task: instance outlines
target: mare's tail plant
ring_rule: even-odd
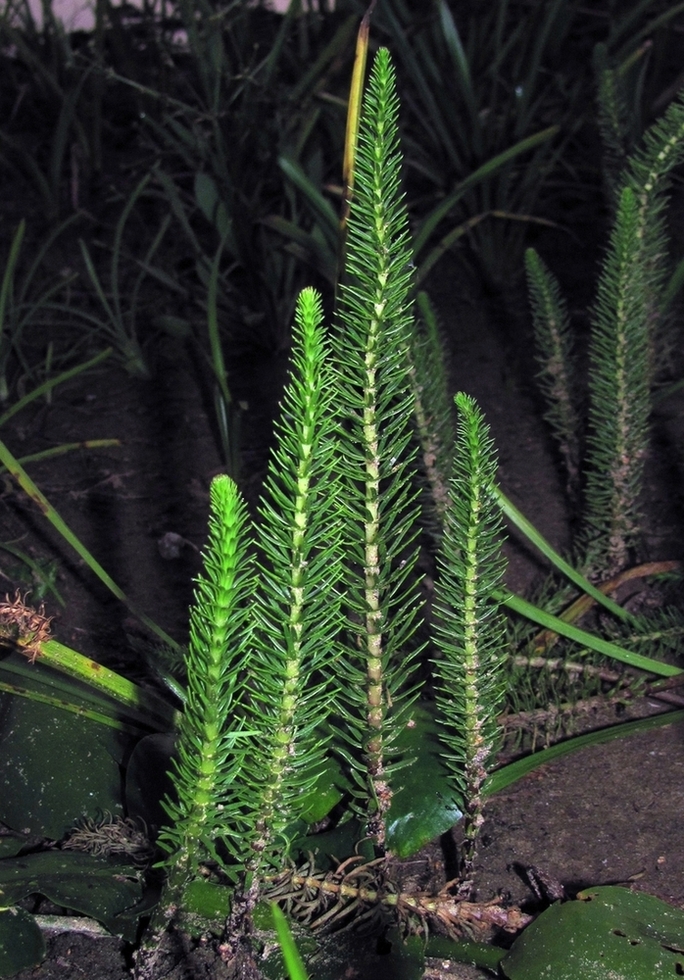
[[[585,523],[588,564],[610,575],[625,567],[640,530],[639,494],[648,443],[648,419],[650,412],[649,328],[647,304],[649,295],[648,262],[642,251],[637,199],[630,187],[623,190],[598,293],[590,350],[590,394]]]
[[[258,517],[252,525],[235,483],[227,476],[217,477],[211,488],[211,521],[203,575],[198,582],[186,663],[187,682],[170,776],[174,792],[165,801],[168,821],[159,838],[167,881],[136,962],[138,980],[168,975],[166,954],[175,952],[176,931],[222,932],[221,956],[233,960],[236,975],[250,975],[250,916],[260,899],[275,897],[322,926],[381,905],[403,921],[440,922],[452,936],[483,922],[517,928],[522,920],[497,906],[471,904],[445,886],[439,895],[402,895],[392,880],[392,855],[407,856],[452,827],[463,811],[467,816],[462,872],[470,874],[484,795],[513,781],[525,768],[492,772],[504,645],[500,606],[507,606],[586,645],[663,675],[677,671],[574,629],[504,591],[498,545],[500,508],[515,514],[494,483],[494,459],[486,428],[472,399],[459,396],[460,425],[455,459],[442,501],[445,522],[437,597],[436,702],[429,708],[415,704],[419,686],[417,629],[424,627],[417,587],[418,483],[412,482],[417,456],[411,438],[422,440],[426,470],[433,452],[440,460],[436,482],[443,486],[450,469],[430,432],[434,417],[449,431],[447,404],[426,381],[437,331],[429,328],[416,343],[411,303],[412,269],[405,208],[400,193],[394,77],[388,53],[381,49],[376,58],[363,107],[347,246],[347,265],[335,327],[326,338],[319,294],[305,289],[298,299],[292,372]],[[32,661],[45,656],[51,643],[32,629],[22,645]],[[46,513],[47,502],[0,445],[0,454]],[[175,728],[177,712],[163,704],[155,727]],[[151,701],[129,690],[137,718]],[[321,865],[334,855],[344,860],[331,871]],[[317,849],[320,867],[301,854]],[[100,568],[99,573],[120,598],[124,596]],[[319,833],[322,819],[333,825],[329,833]]]
[[[411,346],[411,363],[409,375],[413,389],[416,436],[421,450],[421,467],[427,492],[425,496],[426,526],[438,546],[441,542],[444,523],[449,502],[449,482],[452,470],[456,438],[452,403],[449,396],[447,360],[438,319],[427,294],[421,290],[416,298],[420,316],[416,319]]]
[[[171,821],[160,837],[166,852],[167,886],[138,966],[138,977],[154,976],[162,931],[179,908],[187,913],[193,891],[201,890],[200,864],[214,861],[238,888],[228,929],[232,939],[239,935],[245,915],[254,907],[267,872],[280,868],[288,847],[288,832],[303,815],[305,801],[324,766],[327,746],[324,725],[330,709],[330,677],[337,668],[340,619],[336,597],[342,554],[333,506],[337,496],[331,479],[332,429],[336,420],[331,372],[322,326],[322,306],[316,291],[306,288],[298,299],[292,379],[285,396],[277,448],[272,457],[257,529],[258,575],[254,575],[244,503],[230,477],[217,477],[212,485],[210,534],[191,619],[191,637],[187,661],[188,699],[171,776],[177,797],[166,804]]]
[[[627,165],[630,152],[633,148],[636,140],[636,127],[638,123],[635,93],[629,93],[632,97],[628,98],[627,83],[629,71],[636,59],[633,55],[621,65],[614,67],[610,64],[607,49],[604,44],[596,44],[593,54],[594,71],[596,80],[597,120],[603,146],[602,171],[605,189],[612,211],[618,206],[624,171]]]
[[[405,689],[413,661],[410,646],[419,611],[413,574],[416,561],[419,511],[410,482],[416,451],[411,441],[413,401],[408,372],[410,367],[412,255],[407,212],[400,191],[400,159],[397,128],[398,103],[394,85],[394,69],[384,48],[376,56],[365,100],[366,127],[358,136],[355,185],[349,218],[345,277],[341,287],[334,345],[339,377],[338,402],[342,419],[338,460],[342,486],[341,503],[345,510],[345,546],[350,557],[345,592],[349,615],[350,646],[342,664],[346,694],[342,707],[343,723],[357,745],[363,746],[362,756],[350,755],[356,799],[367,820],[367,832],[382,849],[385,838],[385,822],[392,798],[392,752],[404,711],[411,700]]]
[[[434,662],[437,693],[438,719],[442,725],[449,775],[461,798],[464,811],[464,844],[461,855],[461,872],[466,880],[472,875],[476,842],[483,820],[484,788],[499,741],[500,729],[497,717],[503,706],[506,621],[500,610],[500,592],[506,563],[500,553],[501,514],[494,491],[496,459],[483,417],[473,399],[462,393],[456,396],[459,418],[453,473],[450,484],[451,506],[447,509],[442,546],[438,557],[439,577],[435,592],[435,645],[440,655]]]
[[[339,583],[343,564],[337,503],[339,488],[335,478],[333,432],[338,420],[328,345],[323,333],[322,303],[317,293],[308,287],[301,294],[297,304],[293,374],[283,402],[278,444],[271,461],[258,528],[258,544],[264,555],[259,567],[259,583],[252,601],[254,632],[244,695],[246,720],[260,734],[251,741],[241,776],[244,788],[241,801],[250,813],[243,837],[250,849],[245,864],[245,897],[248,909],[256,901],[265,872],[279,866],[288,847],[288,830],[302,815],[302,800],[312,790],[326,762],[328,736],[325,729],[340,658]]]
[[[287,866],[291,843],[315,819],[312,807],[323,772],[335,757],[358,824],[357,839],[370,838],[382,867],[371,861],[370,877],[384,874],[389,817],[396,790],[396,767],[411,761],[400,741],[403,730],[416,726],[408,712],[419,692],[414,679],[420,607],[415,575],[420,511],[412,475],[417,454],[413,444],[411,254],[406,211],[401,195],[394,74],[387,50],[379,50],[369,80],[357,152],[355,190],[349,216],[345,275],[329,351],[323,331],[321,302],[314,290],[305,289],[298,300],[292,372],[254,536],[257,574],[251,571],[243,506],[229,477],[217,478],[213,486],[211,531],[193,613],[188,665],[188,701],[171,776],[178,799],[166,801],[171,824],[161,835],[169,879],[138,969],[139,978],[153,977],[165,928],[178,909],[186,913],[203,885],[201,866],[212,862],[234,889],[223,949],[239,961],[246,918],[273,881],[298,877]],[[482,420],[471,400],[462,398],[461,463],[450,495],[463,495],[462,507],[447,518],[440,615],[456,646],[446,644],[438,707],[443,711],[450,770],[470,820],[468,869],[481,817],[483,787],[495,742],[495,718],[500,699],[501,629],[493,593],[503,572],[496,541],[498,508],[492,492],[494,460]],[[456,701],[449,707],[447,689],[454,684]]]
[[[672,290],[667,284],[667,244],[664,223],[665,196],[671,171],[684,158],[684,100],[680,97],[645,135],[641,149],[631,157],[623,173],[615,220],[598,286],[598,296],[593,315],[589,370],[589,410],[582,528],[579,545],[586,567],[605,578],[626,567],[638,543],[641,521],[639,498],[649,441],[649,417],[651,409],[651,387],[658,368],[666,303],[671,299]],[[573,377],[567,321],[558,285],[532,249],[528,251],[527,267],[542,369],[542,385],[549,400],[552,423],[565,444],[572,438],[572,417],[565,408],[570,401],[569,386],[551,384],[557,377]],[[569,482],[574,478],[572,459],[566,461]],[[577,426],[573,439],[581,437]]]
[[[565,469],[568,495],[572,504],[577,504],[580,487],[580,428],[576,386],[576,368],[569,315],[557,281],[533,249],[528,249],[525,254],[525,262],[539,368],[538,383],[548,405],[545,417],[551,427],[559,448]]]
[[[200,862],[207,859],[225,863],[223,857],[241,852],[240,823],[240,801],[234,798],[233,787],[242,770],[245,756],[244,713],[241,701],[241,673],[251,641],[247,609],[254,587],[253,562],[246,553],[246,507],[230,477],[224,476],[215,478],[211,487],[211,512],[203,575],[199,578],[190,620],[190,639],[186,659],[187,693],[171,774],[177,798],[165,801],[169,820],[158,840],[168,855],[165,899],[157,913],[158,920],[170,918],[174,908],[187,906],[186,889],[199,877]]]

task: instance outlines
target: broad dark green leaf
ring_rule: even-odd
[[[576,901],[551,906],[524,931],[501,961],[501,966],[508,980],[579,980],[656,980],[684,975],[684,912],[649,895],[613,885],[585,890]]]
[[[363,823],[353,817],[331,830],[295,839],[290,847],[290,856],[296,861],[304,858],[310,853],[314,854],[317,870],[326,871],[353,854],[361,854],[368,860],[372,860],[375,856],[372,844],[364,835]]]
[[[175,745],[175,735],[168,733],[156,733],[142,738],[135,747],[130,757],[126,771],[126,785],[125,789],[126,807],[128,815],[142,819],[153,837],[167,821],[168,817],[160,802],[166,797],[176,799],[175,789],[168,774]]]
[[[128,932],[117,923],[117,916],[134,907],[142,898],[142,887],[138,876],[130,865],[115,865],[87,854],[61,851],[46,851],[0,861],[0,891],[5,903],[15,903],[30,895],[39,894],[62,907],[97,919],[116,935]]]
[[[340,769],[339,765],[333,760],[329,759],[326,764],[315,784],[302,798],[301,819],[308,824],[314,824],[326,817],[341,800],[349,785]]]
[[[60,840],[76,819],[83,815],[95,817],[99,811],[121,812],[122,802],[121,778],[119,764],[130,738],[115,730],[45,704],[10,695],[0,695],[0,820],[15,830]]]
[[[20,850],[24,847],[27,842],[27,838],[22,835],[3,835],[0,839],[0,859],[12,857],[18,854]]]
[[[39,965],[45,956],[46,948],[42,934],[32,915],[22,909],[7,908],[0,910],[0,978],[10,977],[21,971]]]
[[[206,931],[208,923],[215,923],[217,932],[220,933],[230,912],[232,890],[227,886],[203,879],[197,878],[189,883],[184,892],[184,912],[186,916],[199,917],[202,922],[204,931]]]
[[[462,816],[457,793],[451,788],[449,774],[440,756],[441,749],[434,720],[426,709],[416,706],[411,712],[411,721],[404,728],[397,743],[403,755],[416,761],[397,772],[393,781],[395,790],[387,822],[387,846],[396,855],[403,858],[415,853],[422,847],[454,826]]]
[[[506,951],[489,943],[472,941],[467,939],[455,941],[444,936],[430,936],[427,941],[424,954],[428,957],[469,964],[497,973],[498,965]]]

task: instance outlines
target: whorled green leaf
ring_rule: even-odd
[[[230,850],[243,851],[236,824],[241,806],[232,800],[233,783],[241,771],[245,725],[236,708],[236,690],[250,637],[247,606],[253,588],[252,565],[247,553],[246,506],[234,482],[224,475],[216,477],[211,484],[211,510],[208,542],[204,554],[204,572],[198,580],[190,621],[190,637],[187,656],[187,697],[170,775],[177,797],[164,802],[169,819],[158,839],[169,855],[168,863],[175,887],[183,887],[198,874],[199,862],[208,855],[220,861],[216,847],[220,839]]]
[[[627,186],[621,194],[619,208],[598,290],[590,348],[589,384],[590,392],[586,490],[585,535],[588,564],[606,577],[626,567],[642,523],[640,494],[648,444],[653,343],[653,266],[656,258],[644,248],[644,232],[637,195]]]
[[[412,252],[406,206],[400,185],[401,159],[398,143],[398,106],[394,70],[386,48],[376,54],[363,105],[355,168],[355,189],[349,216],[345,274],[340,287],[335,349],[339,372],[339,406],[346,425],[340,426],[338,464],[343,488],[338,502],[345,526],[344,541],[348,565],[346,597],[350,613],[348,650],[337,671],[342,737],[352,745],[347,757],[354,772],[356,806],[367,813],[369,832],[380,846],[384,844],[385,820],[392,796],[392,764],[404,709],[410,704],[409,681],[419,606],[412,573],[416,563],[419,516],[411,474],[416,453],[412,440],[413,393],[409,378],[409,351],[411,320]]]
[[[495,494],[496,456],[491,438],[480,409],[471,397],[459,392],[455,397],[459,413],[457,441],[443,539],[438,558],[439,575],[436,585],[434,639],[437,655],[433,661],[436,681],[436,699],[449,782],[459,792],[465,816],[464,868],[469,869],[474,857],[474,843],[482,821],[483,787],[492,764],[499,737],[498,715],[504,698],[505,625],[498,597],[506,563],[501,552],[501,514]]]
[[[34,967],[41,963],[46,954],[46,946],[41,930],[30,913],[20,908],[0,908],[0,978],[11,977],[20,972]]]
[[[535,355],[539,368],[537,375],[538,385],[546,402],[545,418],[550,424],[565,466],[568,489],[573,496],[578,492],[580,457],[580,417],[577,407],[576,379],[577,373],[573,351],[573,335],[566,301],[562,294],[560,284],[533,248],[527,248],[525,255],[529,300],[532,312],[535,342]]]
[[[254,627],[248,670],[243,682],[249,690],[245,695],[247,723],[259,733],[251,741],[241,773],[242,806],[251,813],[244,839],[253,841],[253,871],[263,859],[280,861],[286,827],[302,816],[302,806],[314,786],[320,786],[320,773],[326,766],[326,722],[332,706],[333,677],[340,648],[339,636],[342,625],[339,597],[343,550],[336,504],[339,491],[334,470],[334,434],[338,424],[329,347],[325,337],[321,296],[309,287],[298,298],[293,335],[292,371],[285,393],[260,511],[258,538],[264,557],[251,605]]]
[[[662,980],[684,975],[684,912],[646,894],[615,886],[604,886],[582,891],[576,901],[553,905],[528,926],[501,961],[501,968],[509,980],[603,980]]]

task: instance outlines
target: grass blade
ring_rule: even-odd
[[[500,488],[496,488],[495,492],[504,514],[524,535],[553,565],[582,591],[588,594],[610,612],[624,622],[630,622],[632,618],[629,613],[593,584],[559,555],[535,527],[524,516],[503,493]]]
[[[272,912],[275,926],[282,952],[284,961],[289,974],[290,980],[308,980],[308,976],[285,916],[277,904],[272,903]]]
[[[603,743],[617,738],[621,738],[668,724],[673,724],[684,720],[684,709],[661,714],[653,717],[627,722],[571,738],[513,762],[492,773],[484,787],[485,794],[490,795],[499,792],[540,766],[585,747]]]
[[[179,644],[145,614],[136,607],[73,532],[28,475],[19,462],[11,453],[4,443],[0,441],[0,460],[23,490],[37,505],[44,515],[58,532],[85,562],[109,590],[149,629],[165,643],[169,645],[175,650],[180,650]]]
[[[501,598],[502,603],[513,611],[538,624],[599,653],[644,671],[666,677],[682,674],[681,668],[636,654],[600,637],[583,630],[543,610],[514,594],[509,594]]]
[[[418,255],[439,223],[444,219],[466,192],[479,183],[483,182],[492,176],[510,161],[525,152],[555,137],[559,131],[559,126],[551,126],[521,140],[501,153],[494,156],[475,170],[452,191],[439,206],[432,211],[423,222],[415,238],[415,254]]]
[[[46,381],[17,401],[6,411],[0,417],[0,427],[29,403],[47,393],[60,384],[97,365],[112,354],[112,348],[107,348],[89,360],[65,371],[59,375]]]

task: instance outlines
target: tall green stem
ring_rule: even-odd
[[[413,402],[409,381],[409,345],[412,310],[409,296],[412,274],[408,220],[399,185],[401,161],[397,132],[398,107],[393,70],[387,50],[381,49],[376,57],[364,102],[357,152],[355,189],[348,226],[346,276],[341,286],[335,347],[340,374],[340,404],[345,423],[340,432],[339,466],[346,492],[341,503],[348,535],[350,628],[354,635],[346,679],[352,702],[344,719],[357,733],[364,757],[353,761],[366,788],[358,793],[367,811],[369,833],[382,848],[384,841],[384,824],[392,796],[388,757],[398,729],[399,707],[410,666],[408,646],[415,624],[415,596],[408,581],[416,559],[417,512],[408,473],[416,455],[411,439]]]
[[[503,666],[505,659],[505,621],[500,611],[498,595],[506,565],[500,553],[501,516],[494,490],[496,467],[493,446],[479,408],[470,397],[461,393],[455,397],[460,415],[449,506],[439,561],[440,576],[435,590],[435,644],[440,655],[434,662],[437,692],[438,715],[446,747],[445,760],[456,788],[460,791],[465,819],[462,870],[466,878],[472,873],[477,837],[483,821],[484,786],[500,733],[497,719],[504,693]]]

